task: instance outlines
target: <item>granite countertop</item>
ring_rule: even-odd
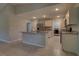
[[[23,33],[34,34],[43,33],[47,33],[45,32],[21,32]]]
[[[79,32],[75,31],[71,31],[73,32],[62,32],[62,34],[78,34]]]

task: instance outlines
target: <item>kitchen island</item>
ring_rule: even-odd
[[[44,47],[45,45],[45,32],[22,32],[23,36],[22,35],[23,39],[22,42],[26,44],[35,45],[35,46]]]

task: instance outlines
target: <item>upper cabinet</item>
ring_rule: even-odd
[[[79,20],[79,7],[75,8],[73,8],[69,10],[69,23],[72,24],[78,24]]]

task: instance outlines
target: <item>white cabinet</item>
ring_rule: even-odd
[[[77,49],[76,51],[77,48],[77,45],[78,37],[77,33],[63,33],[62,36],[62,41],[63,49],[67,51],[77,53]]]

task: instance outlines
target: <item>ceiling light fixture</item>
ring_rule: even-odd
[[[57,16],[58,19],[60,16]]]
[[[56,8],[55,10],[58,11],[60,9]]]
[[[43,15],[44,18],[46,18],[46,15]]]
[[[38,17],[33,17],[33,19],[36,19]]]

